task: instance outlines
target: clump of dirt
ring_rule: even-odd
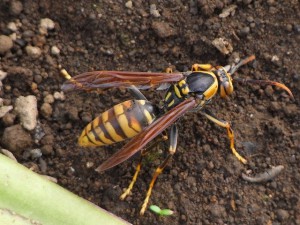
[[[114,2],[105,0],[65,1],[4,0],[0,2],[0,74],[1,82],[0,95],[1,105],[10,106],[8,111],[0,120],[1,147],[5,147],[16,155],[20,163],[35,168],[37,172],[57,178],[59,184],[77,194],[135,224],[300,224],[300,204],[299,195],[300,173],[299,167],[300,155],[300,115],[299,107],[300,79],[299,70],[300,14],[298,1],[207,1],[203,0],[179,1],[120,1]],[[208,107],[217,117],[231,122],[235,134],[237,150],[250,161],[248,165],[243,165],[232,155],[225,130],[210,123],[198,113],[189,113],[178,122],[180,129],[178,148],[174,158],[157,181],[150,202],[162,208],[170,208],[176,212],[173,216],[161,218],[147,211],[144,217],[138,217],[139,211],[155,168],[165,156],[163,144],[146,159],[132,194],[124,201],[118,200],[123,188],[127,187],[135,169],[135,157],[110,170],[99,174],[94,171],[97,166],[121,147],[124,143],[98,148],[80,148],[77,144],[77,139],[85,125],[100,113],[125,100],[134,98],[125,90],[111,89],[101,94],[80,92],[62,93],[60,88],[64,81],[59,72],[59,64],[73,75],[92,70],[161,71],[172,64],[178,71],[186,71],[195,63],[210,63],[214,65],[225,65],[252,54],[256,55],[257,60],[254,64],[242,67],[236,76],[252,79],[269,79],[284,83],[291,89],[295,97],[294,101],[282,90],[269,86],[235,84],[235,91],[229,101],[216,97]],[[14,108],[17,97],[34,95],[37,101],[38,120],[34,130],[25,129]],[[242,172],[260,173],[275,165],[283,165],[285,169],[276,179],[268,183],[254,184],[244,181],[241,177]],[[144,91],[147,98],[157,103],[164,94],[154,90]],[[225,40],[231,51],[221,51],[214,46],[213,40]],[[17,148],[7,144],[6,136],[9,130],[11,139],[16,135],[20,141]]]

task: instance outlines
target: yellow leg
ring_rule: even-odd
[[[144,215],[145,211],[146,211],[147,207],[152,191],[154,185],[157,178],[162,172],[165,167],[170,159],[171,159],[172,155],[173,154],[169,154],[167,158],[164,161],[156,170],[153,176],[148,189],[145,200],[144,201],[142,207],[140,211],[140,215]]]
[[[166,135],[162,135],[161,137],[148,147],[146,149],[142,150],[140,158],[138,164],[136,168],[136,170],[131,182],[130,183],[128,187],[120,197],[121,200],[124,200],[130,193],[137,179],[139,173],[141,169],[142,160],[145,155],[159,143],[162,141],[166,141],[168,138],[168,136]]]
[[[200,70],[204,71],[202,70],[207,71],[211,71],[213,68],[214,67],[210,64],[193,64],[192,67],[192,69],[190,70],[195,71],[202,71]]]
[[[141,167],[141,166],[143,155],[141,154],[139,162],[136,168],[136,170],[131,182],[128,187],[120,197],[121,200],[124,200],[130,193],[137,179],[137,177],[140,171]]]
[[[176,152],[177,144],[178,130],[175,124],[174,123],[171,127],[170,132],[170,140],[169,153],[167,157],[160,165],[155,171],[151,181],[147,192],[146,197],[142,206],[140,213],[140,215],[143,215],[145,212],[147,208],[148,203],[151,195],[154,184],[158,177],[163,171],[166,166],[172,157],[175,153]]]
[[[227,121],[223,121],[219,120],[213,116],[209,114],[204,112],[205,111],[201,111],[200,113],[210,120],[218,125],[227,129],[227,133],[230,141],[230,147],[232,151],[232,152],[238,159],[240,161],[244,164],[248,163],[247,162],[247,160],[240,155],[236,150],[234,146],[234,133],[230,126],[230,125]]]

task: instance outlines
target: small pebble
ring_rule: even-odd
[[[232,47],[231,43],[223,38],[217,38],[212,41],[212,45],[216,47],[222,54],[227,55],[233,51],[233,47]]]
[[[48,145],[51,145],[52,146],[54,142],[54,138],[55,139],[53,135],[49,134],[50,135],[45,135],[41,140],[41,144],[46,145],[44,146]]]
[[[41,157],[42,156],[42,152],[41,149],[37,148],[35,149],[33,149],[29,150],[30,155],[32,159],[36,159]]]
[[[226,217],[227,214],[226,211],[225,207],[221,206],[223,205],[215,204],[211,204],[209,210],[209,211],[213,217],[219,218]]]
[[[51,54],[54,55],[59,55],[60,53],[60,49],[56,46],[52,46],[51,49]]]
[[[65,101],[65,96],[63,92],[55,92],[53,96],[54,96],[54,99],[63,101],[64,99]]]
[[[229,16],[230,15],[234,15],[235,11],[235,10],[237,7],[237,5],[231,5],[223,9],[221,14],[219,14],[220,19],[221,18],[225,18]]]
[[[276,213],[278,220],[282,222],[288,219],[289,217],[289,212],[286,210],[282,209],[278,209],[276,212]]]
[[[92,116],[90,112],[84,112],[81,114],[81,118],[83,122],[88,123],[91,121],[92,121],[93,117],[92,119]]]
[[[25,38],[30,38],[34,36],[36,34],[31,30],[26,30],[22,33],[22,37]]]
[[[16,99],[15,106],[15,110],[20,119],[21,123],[24,128],[28,130],[32,130],[36,127],[37,123],[37,117],[38,113],[37,104],[37,100],[35,96],[31,95],[25,97],[23,96],[21,96]]]
[[[272,62],[276,62],[279,61],[279,57],[277,55],[273,55],[271,59]]]
[[[15,153],[20,153],[23,151],[32,144],[32,139],[30,134],[23,129],[21,125],[16,125],[9,127],[5,128],[3,134],[2,139],[2,143],[8,150],[12,151],[13,155]]]
[[[15,114],[11,113],[7,113],[3,116],[2,121],[5,127],[8,127],[13,125],[16,117]]]
[[[133,6],[132,1],[127,1],[125,4],[126,8],[132,9]]]
[[[250,23],[254,21],[254,18],[252,16],[248,16],[247,19],[248,22]]]
[[[292,32],[293,28],[292,24],[288,24],[286,25],[286,29],[288,32]]]
[[[54,99],[53,95],[49,94],[45,96],[44,101],[45,103],[49,103],[50,104],[54,103]]]
[[[23,9],[23,5],[21,1],[13,0],[12,0],[10,6],[10,13],[15,16],[19,15],[22,11]]]
[[[52,106],[48,103],[43,103],[41,107],[41,114],[45,117],[47,118],[51,116],[53,111]]]
[[[46,173],[47,171],[47,165],[46,161],[41,158],[39,158],[39,166],[41,170],[42,173]]]
[[[273,90],[272,86],[268,85],[265,89],[265,93],[268,97],[272,97],[274,93],[274,88]]]
[[[157,9],[155,4],[151,4],[150,7],[150,14],[155,17],[160,17],[160,14],[158,10]]]
[[[39,30],[41,34],[47,34],[47,31],[50,30],[54,29],[55,25],[54,21],[48,18],[43,18],[45,19],[41,19],[40,22],[39,28],[40,28]]]
[[[14,32],[16,32],[18,30],[17,26],[15,22],[9,22],[7,26],[8,29]]]
[[[8,36],[4,35],[0,35],[0,54],[3,54],[7,52],[13,47],[13,43],[12,39]]]
[[[242,28],[241,31],[241,35],[246,36],[248,35],[250,31],[250,27],[247,26],[247,27]]]
[[[152,28],[155,32],[160,38],[165,38],[176,35],[177,34],[177,30],[171,26],[171,24],[167,22],[158,21],[154,21],[152,24]]]
[[[7,113],[13,109],[13,106],[9,105],[10,106],[0,106],[0,118],[4,117]]]
[[[38,74],[34,76],[34,81],[38,84],[40,84],[41,83],[43,79],[41,75]]]
[[[8,73],[1,70],[0,71],[0,81],[1,81],[6,78],[7,74]]]
[[[40,57],[42,52],[40,48],[38,47],[36,47],[29,45],[27,47],[26,45],[25,51],[26,49],[26,53],[29,54],[27,55],[34,59],[36,59]]]

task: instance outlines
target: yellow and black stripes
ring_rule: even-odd
[[[185,100],[189,92],[189,88],[185,80],[182,80],[178,82],[172,85],[171,85],[166,94],[165,97],[164,101],[166,109],[168,110],[174,107],[180,103],[184,100]]]
[[[146,127],[151,124],[157,115],[157,111],[156,107],[149,102],[144,100],[129,100],[114,106],[114,107],[104,112],[87,125],[83,131],[78,141],[80,146],[100,146],[107,145],[118,142],[122,141],[127,138],[130,138],[135,136],[139,133]]]

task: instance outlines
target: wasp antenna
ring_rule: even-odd
[[[236,81],[240,83],[249,83],[261,85],[269,85],[276,86],[286,91],[290,96],[294,101],[294,97],[290,89],[285,85],[281,83],[273,81],[267,80],[255,80],[249,79],[235,78],[234,81]]]
[[[255,59],[255,55],[252,55],[248,57],[239,61],[238,64],[235,65],[231,67],[231,70],[230,68],[229,73],[232,75],[233,74],[242,66],[249,63],[250,62],[254,61]]]

